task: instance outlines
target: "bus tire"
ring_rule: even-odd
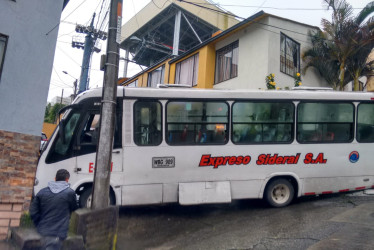
[[[79,207],[82,208],[91,208],[92,202],[92,187],[88,188],[86,188],[81,194],[79,198]],[[115,205],[115,196],[113,191],[111,189],[110,191],[109,197],[110,203],[110,205]]]
[[[266,188],[264,197],[266,201],[270,206],[279,208],[280,207],[284,207],[290,204],[294,197],[294,188],[290,181],[286,179],[282,178],[278,179],[275,179],[270,181],[267,186]]]

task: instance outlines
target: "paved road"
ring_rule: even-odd
[[[168,205],[137,207],[126,207],[120,209],[120,223],[117,244],[117,249],[155,249],[159,250],[176,249],[194,250],[203,249],[307,249],[313,250],[328,249],[363,249],[372,250],[374,245],[374,195],[364,196],[341,195],[343,194],[300,199],[288,207],[279,209],[269,208],[259,200],[236,201],[230,204],[190,206]]]

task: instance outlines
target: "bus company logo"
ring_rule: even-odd
[[[217,157],[213,157],[209,154],[205,155],[202,155],[199,165],[199,167],[213,166],[214,170],[220,166],[229,165],[231,166],[236,165],[246,165],[250,163],[251,159],[251,157],[247,155],[248,156],[226,156],[222,157],[222,156]]]
[[[356,163],[359,159],[359,153],[356,151],[352,151],[349,156],[349,161],[352,163]]]

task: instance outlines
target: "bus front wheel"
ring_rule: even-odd
[[[92,202],[92,188],[90,187],[91,188],[86,188],[81,194],[79,198],[79,206],[82,208],[91,208]],[[110,190],[109,199],[109,204],[111,205],[115,205],[115,198],[114,194],[112,190]]]
[[[282,207],[286,206],[291,203],[294,197],[294,188],[290,181],[286,179],[281,178],[279,179],[275,179],[269,182],[269,183],[266,188],[264,197],[266,201],[270,206],[275,207]]]

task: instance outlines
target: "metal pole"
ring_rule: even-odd
[[[99,141],[97,149],[93,191],[92,209],[99,209],[108,207],[109,202],[110,176],[113,140],[114,132],[116,107],[117,87],[119,56],[119,51],[120,35],[122,15],[122,0],[111,0],[108,41],[107,44],[107,54],[105,68],[101,109],[100,124]]]
[[[93,27],[95,17],[95,13],[94,12],[93,17],[90,26],[90,32],[88,32],[85,38],[84,52],[83,57],[81,73],[79,85],[79,91],[78,93],[84,92],[87,88],[88,84],[87,85],[88,79],[88,75],[90,63],[90,59],[93,52],[93,49],[94,43],[92,35],[94,31],[94,25]]]
[[[129,49],[126,49],[124,64],[124,70],[123,77],[127,77],[128,66],[129,60],[128,62],[129,56]]]
[[[73,96],[75,100],[77,93],[77,79],[75,79],[74,84],[74,95]]]
[[[179,9],[175,17],[174,33],[173,46],[173,50],[172,54],[174,55],[178,55],[179,47],[180,32],[181,18],[181,12]]]
[[[62,89],[61,99],[60,100],[60,104],[62,104],[63,99],[63,95],[64,89]]]

